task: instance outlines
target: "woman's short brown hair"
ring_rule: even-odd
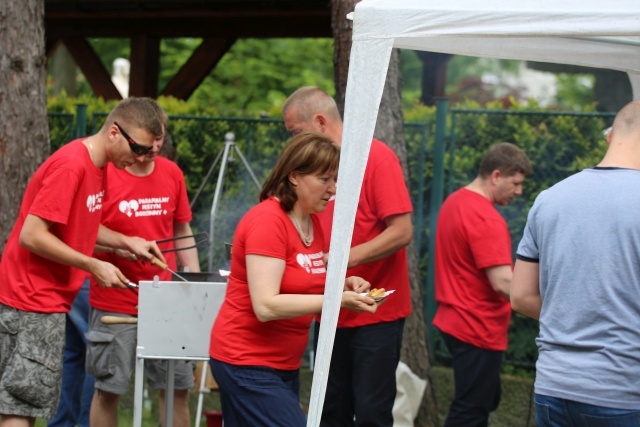
[[[297,200],[297,196],[288,176],[293,172],[304,174],[324,173],[338,170],[340,151],[325,134],[317,132],[303,132],[293,137],[287,144],[278,159],[274,168],[262,187],[260,195],[260,202],[272,196],[278,198],[283,209],[287,212],[291,211]]]

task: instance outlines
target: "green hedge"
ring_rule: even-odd
[[[474,178],[479,160],[490,145],[500,141],[512,142],[524,149],[533,163],[535,174],[525,182],[524,194],[508,206],[499,208],[509,224],[515,251],[525,223],[528,210],[539,192],[573,173],[597,163],[607,147],[601,130],[611,124],[614,114],[597,114],[589,105],[583,112],[571,113],[546,110],[531,102],[519,104],[514,101],[510,110],[504,111],[499,103],[481,111],[475,104],[461,104],[449,112],[445,165],[445,196]],[[235,145],[245,157],[260,182],[266,177],[289,136],[279,117],[218,117],[214,108],[204,110],[191,103],[160,97],[159,102],[171,117],[168,128],[175,147],[178,163],[184,172],[191,202],[200,186],[204,188],[193,205],[194,217],[192,224],[195,231],[209,231],[209,219],[221,161],[214,163],[225,147],[225,135],[230,132],[235,135]],[[419,248],[421,273],[425,284],[427,276],[431,185],[432,185],[435,108],[416,106],[405,112],[405,136],[411,197],[414,205],[415,240]],[[237,155],[233,153],[234,161],[228,162],[215,221],[213,267],[226,268],[226,260],[223,242],[230,242],[237,222],[247,209],[257,202],[258,190]],[[79,103],[87,105],[86,133],[94,133],[115,103],[92,98],[74,99],[62,95],[49,100],[51,139],[53,150],[71,139],[77,126],[74,116]],[[533,340],[537,333],[537,323],[516,314],[513,319],[510,335],[511,344],[505,358],[513,366],[531,366],[538,355]],[[206,267],[206,251],[201,251],[201,265]]]

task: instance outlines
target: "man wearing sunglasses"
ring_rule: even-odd
[[[96,243],[128,251],[142,259],[152,260],[154,256],[164,261],[164,257],[156,244],[139,237],[129,237],[100,225],[104,195],[103,176],[105,166],[110,162],[119,169],[144,161],[145,155],[152,150],[156,136],[162,133],[162,125],[153,104],[138,98],[130,98],[119,103],[108,116],[105,125],[94,135],[72,141],[54,153],[37,169],[26,188],[18,218],[7,241],[0,266],[0,412],[3,425],[32,426],[37,418],[49,419],[55,414],[60,393],[63,349],[65,338],[65,317],[88,272],[104,288],[126,288],[130,280],[121,270],[112,264],[92,257]],[[124,136],[119,127],[126,128],[129,136]]]
[[[177,261],[192,272],[200,272],[197,250],[189,223],[192,218],[183,173],[175,163],[158,155],[164,143],[164,133],[156,138],[142,161],[119,170],[112,165],[106,166],[102,224],[110,229],[126,234],[134,233],[147,239],[157,241],[171,270],[177,271]],[[100,322],[101,316],[137,317],[138,289],[123,292],[117,289],[104,289],[93,279],[90,286],[90,306],[87,360],[87,372],[95,377],[95,391],[91,405],[90,422],[91,427],[117,426],[119,397],[127,393],[135,367],[137,338],[137,325],[105,325]],[[97,256],[119,267],[134,282],[151,280],[157,275],[161,281],[173,281],[171,273],[147,262],[140,261],[130,252],[117,249]],[[194,363],[190,361],[175,361],[173,426],[177,427],[190,426],[190,416],[188,404],[188,390],[194,387]],[[166,360],[149,360],[144,363],[146,377],[151,388],[161,391],[160,408],[160,423],[164,426],[164,392],[166,388]],[[157,108],[164,130],[168,122],[167,114],[152,100],[148,100]],[[118,121],[116,125],[126,140],[135,144],[128,135],[126,130]],[[119,367],[114,372],[109,368],[115,364]]]

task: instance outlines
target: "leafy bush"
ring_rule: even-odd
[[[445,164],[445,196],[471,181],[475,176],[479,161],[491,144],[502,141],[513,142],[527,153],[534,167],[534,174],[525,183],[524,194],[500,210],[509,223],[514,249],[519,242],[529,209],[538,194],[569,175],[596,164],[605,152],[606,144],[601,131],[612,123],[613,114],[595,113],[590,105],[582,113],[563,113],[539,108],[535,102],[520,104],[512,100],[511,110],[502,110],[502,104],[490,104],[489,108],[481,110],[473,103],[462,104],[448,113]],[[215,213],[212,258],[212,269],[224,268],[227,264],[223,242],[232,242],[233,232],[241,216],[258,201],[258,189],[235,149],[245,157],[250,169],[260,183],[264,181],[289,137],[280,118],[219,117],[217,109],[170,98],[159,98],[159,103],[170,116],[168,128],[177,154],[177,162],[184,172],[194,214],[192,225],[195,232],[209,232],[213,201],[225,149],[225,136],[233,133],[234,141],[227,148],[229,156],[220,186],[220,196]],[[415,239],[419,249],[421,271],[427,272],[428,266],[431,206],[430,198],[433,182],[433,158],[435,127],[435,108],[417,105],[405,112],[405,134],[410,189],[414,208]],[[86,129],[89,134],[95,132],[115,103],[93,98],[73,99],[63,95],[49,100],[52,147],[56,148],[70,139],[75,129],[73,117],[79,103],[87,105]],[[510,335],[511,345],[504,358],[517,365],[532,365],[537,353],[533,339],[537,332],[537,323],[516,314],[513,319]],[[206,266],[207,252],[201,250],[201,264]]]

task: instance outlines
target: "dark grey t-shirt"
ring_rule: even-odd
[[[535,388],[537,393],[601,406],[625,409],[640,409],[640,171],[615,168],[595,168],[585,170],[562,181],[539,195],[529,213],[523,237],[517,249],[518,258],[532,261],[539,260],[542,307],[540,319],[540,335],[536,340],[539,350]]]

